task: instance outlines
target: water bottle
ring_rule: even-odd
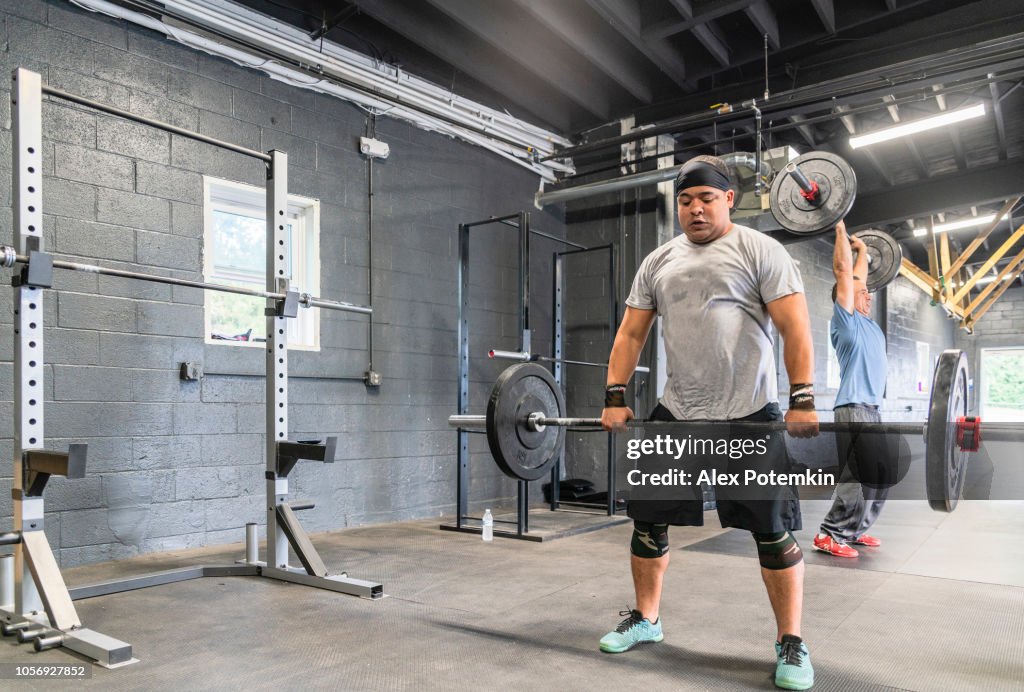
[[[482,540],[488,542],[493,541],[493,517],[489,508],[485,510],[482,521]]]

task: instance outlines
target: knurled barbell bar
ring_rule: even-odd
[[[452,415],[448,424],[458,428],[486,430],[490,450],[498,466],[509,476],[521,480],[536,480],[548,473],[561,452],[566,428],[601,431],[600,418],[565,417],[564,400],[559,386],[546,368],[534,363],[521,363],[509,367],[499,375],[489,397],[486,415]],[[934,375],[927,423],[819,423],[821,432],[855,432],[924,435],[926,448],[926,489],[929,503],[934,510],[949,512],[955,508],[963,487],[969,453],[977,450],[982,438],[997,441],[1024,441],[1024,430],[1018,426],[985,424],[983,429],[979,418],[968,416],[968,375],[966,355],[960,350],[947,350],[940,355]],[[700,423],[700,427],[720,425],[732,432],[784,431],[787,423],[728,422]],[[630,428],[670,429],[693,426],[692,422],[647,421],[634,419],[625,424]]]
[[[268,298],[280,301],[286,306],[285,310],[286,316],[292,316],[287,308],[290,301],[294,300],[296,305],[308,308],[313,307],[372,315],[372,307],[319,298],[306,293],[289,292],[283,293],[196,281],[104,267],[88,264],[55,259],[47,253],[34,252],[29,255],[19,255],[13,247],[0,244],[0,267],[12,267],[17,264],[31,266],[33,258],[41,264],[45,263],[55,268],[140,280],[257,297]]]
[[[593,362],[550,357],[526,352],[495,349],[488,350],[488,358],[495,359],[514,360],[524,362],[534,362],[538,361],[581,366],[602,368],[607,369],[607,363],[599,363]],[[644,366],[638,366],[634,369],[636,373],[649,373],[651,368]]]

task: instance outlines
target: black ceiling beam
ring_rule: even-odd
[[[923,217],[961,207],[999,202],[1024,193],[1024,160],[1011,160],[986,167],[940,176],[871,193],[859,194],[847,219],[847,225],[852,229],[901,222],[909,218]]]
[[[988,0],[984,2],[968,3],[966,7],[900,25],[888,30],[882,29],[856,42],[838,42],[822,46],[812,59],[802,59],[792,50],[821,37],[814,36],[784,46],[782,51],[772,58],[773,82],[790,79],[780,74],[782,61],[791,61],[799,67],[798,74],[803,85],[822,84],[849,79],[851,75],[884,71],[893,76],[901,65],[926,60],[939,61],[949,53],[972,49],[994,60],[1006,50],[979,50],[976,45],[986,46],[1024,32],[1024,16],[1012,0]],[[656,106],[641,110],[638,114],[638,122],[649,122],[669,118],[674,114],[696,111],[707,107],[706,93],[664,101]],[[716,89],[715,100],[737,103],[761,94],[763,90],[763,73],[744,82],[735,81]],[[900,10],[922,4],[928,0],[913,0],[901,4]],[[921,75],[931,75],[934,71],[921,64]],[[689,77],[698,78],[704,75],[693,73]],[[951,82],[955,75],[942,78]],[[854,27],[844,26],[844,33]]]
[[[498,93],[507,96],[509,101],[528,111],[555,128],[564,132],[570,129],[570,109],[566,96],[545,84],[522,77],[526,71],[513,61],[500,57],[483,60],[479,56],[494,54],[491,47],[471,32],[451,23],[447,17],[429,7],[414,7],[401,0],[358,0],[358,6],[362,12]]]
[[[839,117],[836,110],[839,106],[883,96],[894,91],[911,93],[897,98],[898,103],[924,100],[930,97],[925,91],[933,83],[921,75],[922,68],[917,68],[903,85],[894,84],[895,76],[887,80],[884,76],[856,75],[862,85],[860,90],[852,88],[843,89],[839,83],[821,84],[792,92],[776,94],[771,101],[761,102],[761,108],[769,122],[778,119],[790,118],[795,114],[810,114],[828,108],[833,112],[808,118],[808,124]],[[754,111],[742,104],[723,115],[704,109],[686,116],[659,123],[653,123],[623,135],[601,139],[566,148],[545,158],[558,158],[596,151],[660,134],[675,134],[716,121],[722,126],[738,121],[752,121]],[[970,71],[955,69],[948,73],[934,67],[932,79],[939,80],[952,78],[953,84],[944,88],[943,93],[974,89],[988,84],[991,79],[984,77],[969,79]],[[1006,72],[998,71],[999,79],[1016,79],[1024,76],[1024,53],[1000,64],[1000,68],[1011,65],[1016,68]],[[852,114],[884,106],[870,104],[849,110]],[[797,126],[793,124],[767,128],[778,130]]]
[[[811,0],[813,7],[826,31],[829,35],[836,34],[837,28],[833,0]]]
[[[649,69],[643,59],[625,39],[594,13],[579,10],[572,4],[560,2],[537,2],[533,0],[513,0],[524,10],[528,12],[550,31],[562,39],[639,101],[646,104],[654,99]]]
[[[687,91],[693,90],[693,84],[687,79],[685,62],[680,54],[663,39],[651,39],[643,34],[639,8],[626,0],[585,0],[590,7],[600,15],[641,53],[679,86]]]
[[[611,109],[603,78],[591,64],[573,51],[561,49],[563,45],[550,39],[546,31],[539,31],[517,15],[515,8],[507,3],[481,3],[476,0],[426,0],[429,4],[472,33],[489,46],[524,67],[538,80],[544,81],[561,92],[586,111],[602,120],[611,118]]]
[[[779,28],[777,18],[774,12],[766,0],[760,0],[746,8],[745,12],[747,16],[761,34],[768,36],[769,47],[771,51],[777,51],[781,48]]]
[[[744,9],[755,3],[755,0],[712,0],[696,7],[690,0],[669,0],[679,13],[681,17],[664,20],[642,27],[642,32],[644,36],[650,39],[660,40],[689,30],[713,20]]]
[[[989,87],[992,98],[992,110],[995,122],[998,141],[999,153],[998,155],[1000,160],[1006,160],[1007,156],[1007,147],[1006,134],[1000,95],[997,82],[990,82]]]
[[[946,128],[953,150],[958,169],[962,171],[967,168],[966,156],[962,140],[959,132],[959,128],[955,127]],[[940,94],[936,96],[936,101],[941,111],[947,110],[946,97]],[[943,84],[937,84],[932,86],[934,91],[938,91],[942,89]]]
[[[712,29],[711,19],[706,19],[695,24],[691,28],[691,32],[717,62],[723,67],[728,67],[730,63],[730,51],[723,41],[718,37]],[[693,20],[695,14],[690,0],[669,0],[669,2],[685,20]]]
[[[930,177],[931,173],[915,141],[910,137],[905,137],[901,138],[911,155],[917,165],[919,174],[921,178],[926,178]],[[899,107],[894,96],[890,94],[882,97],[893,123],[901,123],[901,117],[899,111]]]

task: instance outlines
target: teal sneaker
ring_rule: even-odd
[[[661,642],[664,638],[661,622],[652,623],[637,610],[620,611],[619,616],[628,616],[617,626],[615,630],[605,635],[600,641],[600,650],[609,653],[620,653],[630,650],[638,644],[646,642]]]
[[[780,688],[791,690],[806,690],[813,686],[814,680],[814,673],[807,646],[803,643],[800,637],[786,634],[782,638],[782,643],[776,643],[777,664],[775,676],[775,685]]]

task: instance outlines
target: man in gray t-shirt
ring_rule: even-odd
[[[676,179],[677,215],[684,233],[650,253],[638,270],[610,356],[603,423],[606,430],[623,431],[633,412],[625,405],[624,384],[630,380],[655,317],[662,316],[668,378],[664,395],[650,417],[655,420],[756,421],[780,420],[771,323],[777,327],[784,341],[784,359],[790,379],[790,406],[785,416],[790,434],[802,437],[818,434],[813,399],[813,353],[809,319],[801,278],[792,258],[776,240],[730,221],[729,213],[735,197],[726,165],[717,157],[699,156],[684,165]],[[777,623],[775,684],[788,689],[808,689],[813,683],[813,669],[800,633],[804,565],[802,553],[790,531],[801,528],[798,498],[792,489],[783,485],[769,499],[717,498],[721,526],[750,530],[755,538],[764,581]],[[669,563],[667,525],[703,525],[701,498],[687,499],[630,501],[629,514],[634,520],[631,563],[637,606],[619,626],[600,640],[603,652],[624,652],[641,642],[663,640],[659,611],[662,583]],[[769,443],[775,460],[786,458],[782,435],[774,435]]]

